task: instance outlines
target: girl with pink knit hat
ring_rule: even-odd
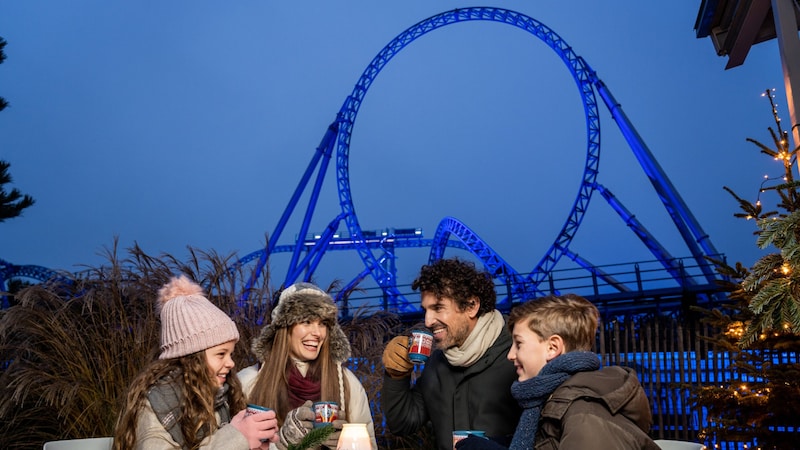
[[[115,430],[113,446],[115,450],[152,449],[193,449],[226,450],[267,449],[270,443],[278,440],[277,420],[273,411],[245,416],[246,402],[231,358],[239,333],[235,323],[204,296],[202,288],[184,275],[172,279],[160,290],[157,307],[161,320],[161,351],[157,360],[151,362],[135,379],[130,387]]]

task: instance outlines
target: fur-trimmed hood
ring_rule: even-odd
[[[292,285],[285,289],[280,295],[278,303],[273,309],[271,315],[271,323],[265,326],[258,337],[252,343],[252,351],[261,363],[267,359],[271,351],[277,329],[289,327],[297,323],[308,320],[319,319],[329,327],[328,339],[330,343],[330,351],[334,361],[339,364],[344,362],[351,356],[351,348],[348,340],[338,323],[338,309],[331,296],[318,287],[310,283],[300,282]]]

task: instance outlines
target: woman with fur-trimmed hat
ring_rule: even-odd
[[[277,442],[278,421],[273,411],[245,416],[246,404],[244,394],[235,372],[231,356],[239,336],[238,328],[231,318],[206,298],[201,287],[184,275],[169,281],[159,292],[157,307],[161,320],[161,350],[157,360],[152,361],[132,382],[115,428],[113,446],[114,450],[153,449],[201,449],[226,450],[267,449],[270,442]]]
[[[377,448],[368,397],[358,378],[348,369],[341,366],[350,356],[350,343],[337,322],[338,310],[331,296],[313,284],[302,282],[290,286],[281,292],[278,303],[272,310],[271,323],[264,327],[259,337],[254,340],[252,348],[261,364],[241,370],[239,376],[249,402],[276,409],[280,427],[278,447],[284,449],[301,441],[314,425],[314,414],[310,406],[317,401],[333,401],[339,403],[339,420],[333,423],[336,430],[323,445],[335,450],[342,425],[347,422],[367,424],[373,450]]]

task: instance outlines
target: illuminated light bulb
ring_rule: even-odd
[[[787,263],[789,262],[784,262],[781,267],[781,272],[785,275],[789,275],[787,274],[791,273],[791,266]]]

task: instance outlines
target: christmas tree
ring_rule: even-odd
[[[713,442],[750,442],[763,449],[786,449],[797,448],[800,437],[800,288],[800,184],[793,176],[800,147],[790,148],[788,132],[782,128],[772,92],[767,90],[764,95],[769,99],[776,128],[768,127],[774,147],[768,146],[756,140],[748,138],[763,153],[782,163],[782,175],[772,178],[765,175],[755,203],[740,197],[728,187],[723,187],[738,201],[741,211],[736,217],[756,221],[756,244],[759,248],[777,250],[762,257],[748,270],[740,262],[733,267],[716,260],[719,272],[728,278],[723,287],[729,293],[727,302],[712,310],[700,310],[706,314],[702,321],[718,331],[709,338],[717,355],[729,360],[734,379],[714,381],[692,389],[695,408],[705,411],[707,421],[701,430],[700,437]],[[762,194],[771,197],[777,195],[777,209],[764,211],[761,201]]]

